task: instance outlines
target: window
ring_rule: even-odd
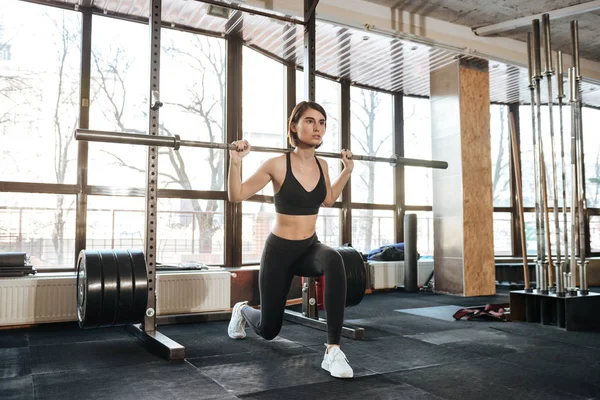
[[[524,207],[531,207],[535,206],[533,137],[532,136],[532,115],[531,106],[521,106],[519,111],[521,163],[523,201]],[[544,150],[544,159],[546,167],[547,199],[549,207],[554,207],[553,175],[552,168],[552,149],[550,135],[548,106],[541,106],[541,112],[542,130]],[[558,204],[562,207],[562,170],[560,116],[558,107],[553,107],[555,157],[556,167]],[[569,107],[563,107],[563,120],[562,145],[564,145],[565,162],[567,203],[569,204],[568,195],[571,189],[570,166],[570,114]]]
[[[493,221],[494,249],[494,255],[512,255],[512,221],[510,213],[498,212],[494,212]]]
[[[416,212],[410,211],[406,214],[417,214],[417,250],[420,256],[433,256],[434,251],[433,218],[433,212]]]
[[[2,64],[3,73],[0,73],[0,163],[0,180],[22,182],[69,184],[76,183],[76,146],[73,136],[73,129],[78,126],[81,53],[79,49],[81,38],[81,18],[79,13],[12,0],[4,0],[0,20],[5,32],[0,39],[0,52],[10,49],[11,60]]]
[[[351,87],[351,150],[358,155],[367,155],[381,157],[391,157],[393,153],[393,99],[391,95],[374,91],[353,87]],[[393,169],[387,163],[379,163],[355,161],[355,166],[352,176],[352,203],[361,203],[393,204],[394,200]]]
[[[242,95],[243,123],[243,137],[253,146],[261,146],[279,148],[287,148],[286,122],[285,81],[285,69],[284,65],[244,46],[242,54],[243,60],[243,91]],[[244,159],[242,166],[242,176],[245,180],[254,173],[264,161],[277,155],[252,151]],[[273,195],[272,184],[268,185],[257,194]]]
[[[224,201],[187,199],[160,199],[158,203],[157,248],[157,261],[163,263],[179,263],[193,261],[209,264],[224,264]]]
[[[70,195],[0,192],[0,252],[24,252],[29,255],[34,266],[54,268],[61,267],[73,268],[75,261],[75,207],[76,199],[74,195]]]
[[[260,261],[263,248],[266,240],[272,229],[275,219],[275,210],[273,204],[250,202],[243,202],[242,207],[242,262],[246,264],[251,263],[256,263]]]
[[[432,156],[430,110],[430,104],[429,99],[424,99],[409,97],[404,97],[403,101],[404,113],[404,149],[405,157],[431,160]],[[433,170],[429,168],[405,167],[405,201],[406,205],[424,205],[431,206],[433,194],[432,185],[432,174]]]
[[[596,253],[600,252],[600,216],[594,215],[590,217],[589,225],[590,227],[590,245],[592,253]]]
[[[491,104],[490,109],[490,114],[491,118],[490,129],[492,172],[492,183],[493,203],[494,207],[511,207],[510,172],[510,163],[512,151],[510,143],[510,138],[511,134],[509,126],[509,113],[508,106]],[[496,254],[505,251],[497,248]],[[510,240],[510,228],[508,231]]]
[[[143,249],[144,245],[145,214],[144,213],[145,201],[144,197],[96,196],[88,196],[88,205],[86,234],[86,249]]]
[[[352,209],[352,246],[361,252],[366,253],[383,245],[387,244],[391,244],[395,242],[394,217],[394,212],[390,210],[378,210]]]
[[[92,27],[92,47],[90,101],[90,128],[93,129],[148,134],[148,102],[149,84],[148,29],[146,25],[94,15]],[[143,146],[89,142],[88,184],[94,185],[144,188],[147,159],[147,148]]]
[[[167,136],[180,135],[182,140],[191,140],[224,143],[226,135],[225,130],[226,84],[226,49],[225,40],[167,29],[163,29],[161,40],[162,44],[161,67],[161,100],[164,105],[160,110],[161,135]],[[225,150],[185,147],[178,150],[167,148],[159,148],[159,188],[224,191],[224,164]]]
[[[598,127],[600,124],[600,110],[593,109],[585,107],[582,112],[583,134],[584,152],[586,196],[588,208],[600,208],[600,139],[598,136]]]

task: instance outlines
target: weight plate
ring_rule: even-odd
[[[144,320],[148,299],[148,277],[145,259],[145,257],[142,250],[128,250],[129,256],[132,262],[134,296],[133,307],[133,318],[136,320],[132,323],[138,323]]]
[[[119,292],[118,305],[115,317],[115,325],[121,325],[133,323],[135,319],[133,311],[134,307],[134,297],[133,276],[132,261],[127,250],[114,250],[119,273]]]
[[[97,251],[82,250],[79,255],[78,260],[77,291],[77,303],[79,326],[82,328],[96,328],[99,324],[103,298],[102,294],[103,290],[102,269],[101,261]]]
[[[119,288],[119,273],[115,256],[113,250],[100,250],[98,253],[102,264],[103,294],[102,309],[100,315],[100,326],[112,326],[114,323],[116,310],[118,306]]]

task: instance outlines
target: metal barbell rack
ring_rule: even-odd
[[[169,147],[177,150],[181,147],[193,147],[228,150],[235,150],[238,148],[234,144],[207,142],[192,140],[181,140],[178,135],[172,136],[157,136],[133,133],[107,131],[84,129],[75,129],[75,139],[85,141],[127,144],[150,146],[156,146]],[[395,167],[400,165],[405,166],[444,169],[448,168],[448,163],[444,161],[430,160],[425,160],[400,157],[394,155],[390,157],[382,157],[359,155],[353,155],[352,159],[357,161],[378,162],[386,162]],[[277,153],[286,153],[292,151],[291,149],[285,149],[256,146],[252,146],[251,149],[258,152]],[[328,152],[316,152],[317,156],[342,159],[341,154]]]

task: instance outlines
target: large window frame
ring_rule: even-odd
[[[86,238],[87,196],[116,196],[145,197],[141,188],[122,188],[88,185],[86,176],[81,173],[88,168],[88,143],[77,142],[77,182],[60,184],[13,181],[0,181],[0,192],[33,193],[75,196],[77,205],[75,228],[75,250],[85,248]],[[289,61],[277,57],[242,41],[237,30],[233,30],[225,37],[226,43],[227,75],[227,90],[225,112],[226,126],[225,141],[230,142],[239,138],[243,122],[240,115],[241,103],[242,77],[239,65],[242,60],[242,47],[246,46],[282,63],[286,69],[285,119],[296,102],[296,71],[298,67]],[[405,205],[404,168],[398,165],[394,173],[394,198],[392,204],[365,203],[353,202],[350,193],[350,186],[345,189],[341,199],[332,206],[341,210],[340,243],[352,243],[352,210],[383,210],[392,212],[394,216],[394,242],[403,242],[404,216],[407,212],[432,212],[432,205]],[[224,190],[204,190],[160,189],[158,199],[181,199],[224,201],[224,246],[223,266],[236,268],[242,266],[241,219],[241,206],[227,202],[226,181]],[[350,148],[350,91],[353,86],[388,94],[393,97],[393,114],[394,154],[404,157],[403,106],[403,94],[355,84],[346,79],[340,79],[318,74],[321,78],[334,79],[341,84],[340,105],[341,112],[339,126],[342,148]],[[81,6],[76,12],[82,13],[81,46],[81,82],[79,124],[80,128],[89,128],[89,109],[86,105],[90,99],[92,23],[95,14],[103,14]],[[512,230],[512,247],[511,256],[521,256],[518,217],[515,199],[514,164],[510,161],[510,205],[506,207],[494,207],[494,212],[510,214]],[[590,249],[590,217],[597,221],[600,214],[600,208],[588,208],[586,231],[588,240],[586,256],[600,256],[600,249]],[[177,27],[177,29],[194,34],[212,36],[222,38],[222,35],[198,29]],[[269,203],[273,201],[272,196],[256,195],[247,201]],[[516,114],[517,134],[519,138],[519,104],[508,104],[510,111]],[[74,270],[78,254],[72,254],[73,267],[41,269],[41,271]],[[132,23],[144,23],[138,20],[120,16],[116,18]],[[66,8],[56,4],[35,5],[41,7]],[[534,212],[533,207],[526,207],[524,211],[529,213]],[[174,29],[165,23],[162,29]]]

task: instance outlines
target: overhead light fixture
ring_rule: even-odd
[[[216,17],[220,18],[229,19],[230,13],[230,9],[225,7],[220,6],[210,4],[212,5],[208,5],[208,7],[207,14]]]

